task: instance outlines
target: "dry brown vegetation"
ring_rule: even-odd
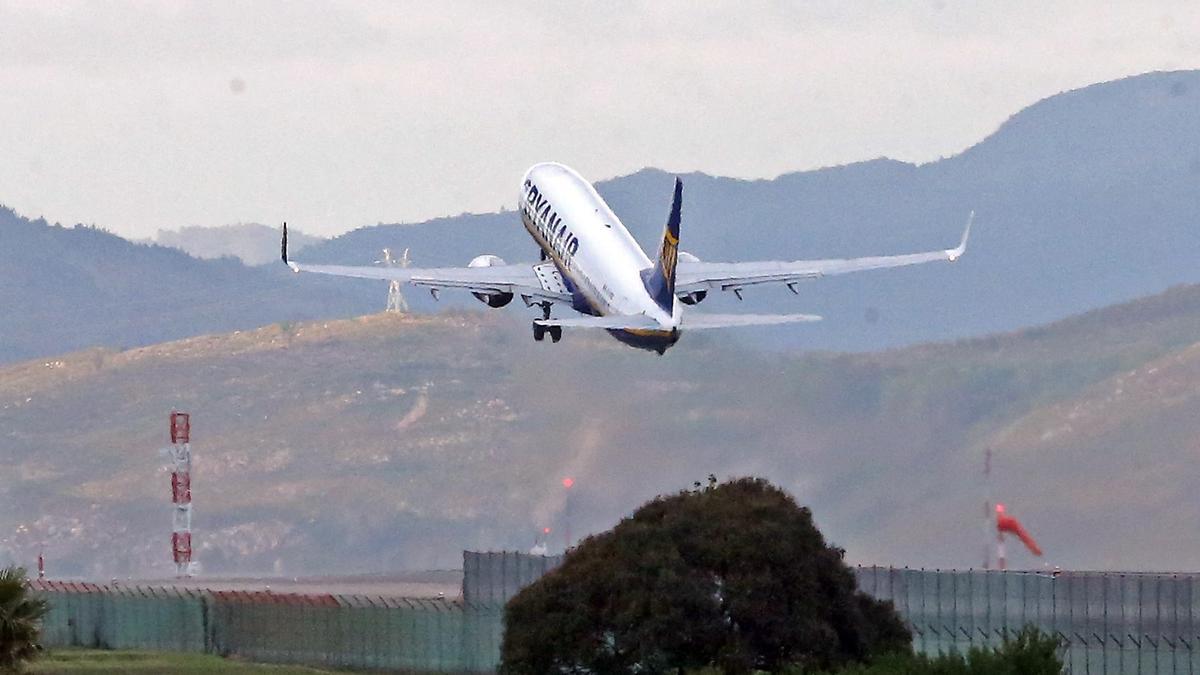
[[[577,477],[574,533],[606,528],[635,504],[713,474],[766,476],[815,508],[823,529],[858,561],[933,566],[978,565],[983,489],[978,478],[985,446],[995,448],[995,489],[1043,542],[1052,562],[1069,567],[1200,567],[1200,543],[1183,532],[1196,515],[1194,463],[1200,431],[1196,386],[1200,373],[1200,288],[1190,287],[1031,331],[877,354],[767,354],[734,348],[709,335],[689,335],[665,357],[633,352],[600,334],[572,333],[560,345],[532,344],[527,326],[508,315],[371,316],[350,320],[281,325],[124,351],[91,350],[0,369],[0,548],[29,563],[44,542],[52,571],[106,577],[164,575],[169,517],[167,479],[156,450],[165,444],[166,414],[174,407],[194,414],[197,557],[209,571],[294,574],[456,567],[461,548],[528,548],[536,530],[549,525],[560,540],[564,474]]]

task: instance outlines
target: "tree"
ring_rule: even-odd
[[[568,554],[562,566],[516,595],[506,607],[501,670],[505,673],[659,673],[713,666],[731,674],[793,666],[830,669],[880,653],[911,650],[911,636],[890,603],[877,601],[858,591],[842,550],[828,545],[813,523],[811,512],[765,480],[746,478],[709,486],[652,500],[608,532],[588,538]]]
[[[0,671],[16,671],[26,662],[36,657],[40,651],[39,637],[42,619],[49,609],[46,601],[31,594],[24,568],[8,567],[0,570]]]

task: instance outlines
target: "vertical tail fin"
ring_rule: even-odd
[[[668,312],[672,311],[675,297],[675,282],[680,230],[682,194],[682,182],[676,177],[672,204],[660,249],[654,266],[643,272],[644,285],[659,306]]]

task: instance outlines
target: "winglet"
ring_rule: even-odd
[[[965,253],[975,212],[972,210],[970,214],[959,245],[956,248],[947,250],[945,252],[949,261],[954,262]]]
[[[299,269],[297,265],[289,260],[288,253],[288,235],[286,222],[284,221],[281,242],[281,260],[294,272],[299,272]]]

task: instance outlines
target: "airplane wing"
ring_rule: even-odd
[[[281,256],[283,260],[293,271],[357,278],[396,281],[430,289],[435,292],[444,289],[461,289],[478,293],[509,293],[525,298],[570,303],[571,296],[552,262],[533,264],[511,264],[476,267],[410,268],[302,264],[288,259],[285,227]]]
[[[696,330],[759,325],[771,325],[801,322],[821,321],[821,316],[802,314],[712,314],[693,312],[686,312],[683,316],[681,328],[685,330]],[[543,326],[559,326],[569,328],[595,328],[615,330],[667,330],[663,326],[643,315],[610,315],[608,316],[586,316],[561,319],[537,319],[533,323]]]
[[[678,260],[675,290],[678,296],[712,289],[731,290],[740,297],[741,290],[746,286],[780,282],[796,293],[795,284],[802,280],[868,270],[906,266],[939,261],[954,262],[965,253],[974,214],[972,210],[958,247],[951,249],[902,255],[801,261],[765,261],[728,263]]]

